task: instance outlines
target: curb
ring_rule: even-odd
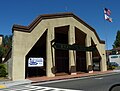
[[[120,74],[120,72],[119,72],[111,71],[113,72],[103,73],[90,74],[92,73],[88,74],[90,75],[80,76],[69,77],[67,78],[68,77],[63,78],[65,77],[61,78],[52,79],[40,81],[35,81],[27,80],[15,81],[1,82],[0,83],[0,89],[5,88],[7,88],[13,86],[24,85],[33,84],[37,83],[35,84],[40,83],[48,82],[57,81],[64,81],[68,80],[81,79],[85,79],[95,77],[99,77],[108,76],[116,74]]]
[[[82,78],[80,79],[84,78],[82,79],[87,78],[97,77],[110,76],[111,75],[120,74],[120,72],[112,72],[108,73],[98,74],[91,74],[87,76],[82,76],[74,77],[68,78],[70,77],[66,78],[53,79],[48,80],[40,81],[31,82],[31,84],[33,84],[43,82],[55,81],[60,80],[58,81],[62,80],[73,79],[78,78]]]

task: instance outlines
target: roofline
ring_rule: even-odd
[[[70,12],[66,12],[68,13],[62,13],[50,14],[46,14],[38,16],[31,24],[27,26],[18,25],[14,24],[16,25],[13,25],[12,29],[12,33],[14,31],[19,31],[26,32],[30,33],[39,23],[41,21],[45,19],[49,19],[58,18],[69,17],[73,17],[74,18],[83,24],[87,27],[92,31],[94,32],[100,43],[105,44],[105,41],[101,40],[100,39],[96,32],[94,28],[93,28],[85,22],[78,17],[72,13]]]
[[[3,37],[3,35],[0,35],[0,37]]]

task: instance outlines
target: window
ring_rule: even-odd
[[[118,56],[111,56],[111,58],[118,58]]]

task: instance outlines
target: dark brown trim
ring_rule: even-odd
[[[1,38],[2,36],[2,45],[3,43],[3,35],[0,35]]]
[[[0,35],[0,37],[4,38],[3,37],[3,35]]]
[[[15,31],[29,32],[30,32],[38,25],[41,20],[46,19],[60,18],[69,17],[73,17],[74,18],[87,27],[92,31],[94,32],[100,43],[105,44],[105,41],[101,40],[100,39],[97,34],[95,30],[96,29],[94,29],[89,25],[82,20],[78,17],[72,13],[59,13],[55,14],[47,14],[38,16],[30,25],[26,26],[17,25],[13,25],[12,32]]]

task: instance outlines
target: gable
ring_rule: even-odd
[[[101,40],[100,39],[95,30],[96,29],[94,29],[89,25],[82,20],[78,17],[72,13],[58,13],[56,14],[47,14],[38,16],[30,25],[26,26],[17,25],[13,25],[12,32],[15,31],[19,31],[26,32],[30,33],[42,20],[49,19],[61,18],[72,17],[81,23],[93,32],[94,32],[94,33],[99,41],[100,43],[105,44],[105,41]]]

